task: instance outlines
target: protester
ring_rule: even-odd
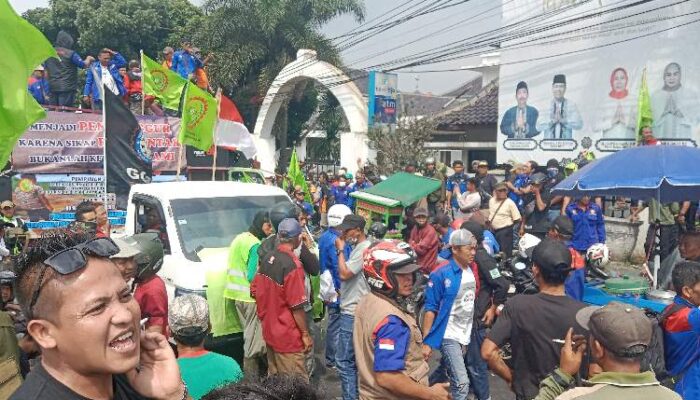
[[[598,243],[605,243],[606,236],[603,212],[598,204],[590,202],[590,196],[581,196],[575,203],[569,204],[566,208],[566,215],[572,220],[574,231],[571,243],[571,247],[581,253],[585,253],[591,245]]]
[[[494,234],[501,251],[508,257],[512,257],[513,245],[513,227],[520,222],[521,216],[516,205],[507,195],[508,189],[505,183],[502,182],[496,185],[494,192],[495,196],[490,200],[489,207],[490,213],[489,218],[486,222],[487,226]]]
[[[152,233],[135,234],[133,238],[139,250],[139,254],[135,256],[136,266],[136,272],[134,278],[134,297],[140,306],[142,319],[147,319],[145,326],[147,332],[156,332],[167,336],[168,300],[165,283],[157,274],[163,263],[164,251],[162,243],[156,234]]]
[[[19,347],[15,330],[13,326],[13,320],[7,312],[0,310],[0,372],[3,378],[0,382],[0,398],[7,398],[21,386],[23,378],[21,373],[19,364],[20,356]]]
[[[374,186],[371,182],[367,180],[365,175],[363,171],[358,171],[355,176],[355,182],[349,185],[349,193],[351,193],[359,191],[363,191]],[[354,198],[351,198],[353,203],[352,205],[354,206]]]
[[[324,400],[325,398],[312,384],[297,376],[293,375],[272,375],[274,376],[264,377],[259,381],[247,379],[240,382],[219,387],[203,397],[202,400],[281,400],[283,399]]]
[[[415,223],[410,233],[408,242],[416,253],[418,257],[417,263],[421,266],[423,273],[428,274],[432,272],[437,265],[437,258],[440,247],[440,239],[434,227],[428,223],[428,219],[429,213],[427,209],[423,207],[418,207],[413,212],[413,216]]]
[[[15,216],[16,207],[14,203],[10,200],[5,200],[0,203],[0,211],[1,213],[0,218],[0,222],[13,225],[14,227],[26,229],[24,222],[20,218]]]
[[[684,224],[686,215],[690,206],[690,202],[688,201],[681,203],[676,202],[668,204],[661,204],[655,199],[651,199],[645,204],[633,208],[630,218],[632,222],[638,221],[638,215],[644,208],[649,207],[649,224],[644,248],[646,253],[651,254],[651,249],[656,247],[656,236],[658,227],[659,247],[658,253],[662,262],[673,252],[678,245],[679,231],[679,224]]]
[[[257,314],[261,322],[263,337],[267,346],[268,373],[272,375],[277,374],[296,374],[308,378],[305,362],[305,353],[311,351],[313,344],[309,331],[304,305],[309,302],[305,285],[305,274],[300,260],[293,251],[301,245],[301,227],[296,219],[286,218],[280,222],[277,231],[278,246],[261,260],[259,268],[250,286],[250,294],[257,302]]]
[[[331,187],[331,194],[334,200],[334,204],[343,204],[347,206],[352,210],[353,208],[353,203],[352,198],[349,196],[350,192],[349,187],[349,182],[352,182],[352,174],[346,173],[346,174],[338,176],[338,185]]]
[[[436,167],[436,162],[434,157],[428,157],[425,161],[425,168],[423,172],[423,176],[440,181],[441,185],[438,189],[431,193],[427,197],[428,209],[432,217],[439,213],[444,211],[443,206],[446,200],[445,177]]]
[[[110,237],[110,225],[107,211],[104,203],[97,201],[93,202],[94,207],[97,226],[97,237]]]
[[[84,223],[94,224],[96,230],[97,228],[97,215],[95,205],[92,201],[86,201],[83,201],[77,205],[74,215],[76,221]]]
[[[187,385],[191,399],[197,400],[214,389],[225,384],[238,382],[243,378],[243,374],[237,362],[229,357],[205,350],[204,342],[210,330],[209,313],[206,298],[193,294],[188,294],[174,299],[169,309],[169,330],[177,346],[178,362],[183,380]]]
[[[440,213],[435,216],[433,220],[433,226],[437,233],[439,237],[440,241],[440,245],[438,255],[438,263],[440,259],[445,260],[449,259],[451,256],[451,250],[449,244],[449,239],[451,235],[454,230],[450,225],[450,218],[445,214]]]
[[[516,165],[514,169],[514,173],[512,182],[508,180],[504,181],[509,190],[508,196],[516,205],[521,212],[525,204],[524,195],[529,193],[531,168],[531,164],[527,162],[525,163]]]
[[[91,65],[86,74],[85,86],[83,92],[83,99],[86,103],[91,105],[93,110],[102,110],[102,90],[109,90],[118,97],[123,97],[126,93],[122,76],[119,73],[119,68],[126,66],[127,63],[123,56],[119,53],[107,48],[103,48],[98,55],[98,63]]]
[[[569,249],[572,259],[572,270],[565,282],[565,291],[566,295],[578,301],[583,301],[583,296],[584,292],[586,275],[585,266],[585,259],[580,253],[571,247],[571,240],[573,233],[573,224],[569,218],[563,215],[559,215],[552,223],[547,234],[548,238],[564,243]]]
[[[337,229],[342,222],[345,216],[352,214],[351,210],[346,206],[342,204],[335,204],[328,211],[328,228],[320,237],[318,242],[319,252],[320,271],[322,276],[327,273],[331,274],[334,292],[339,293],[341,286],[341,281],[338,266],[338,259],[335,242],[342,236],[342,232]],[[336,300],[331,302],[326,302],[327,327],[327,331],[325,355],[325,361],[326,367],[332,368],[336,368],[336,350],[338,346],[338,342],[340,323],[340,301],[336,294]],[[344,258],[348,260],[352,248],[347,244],[344,251]]]
[[[320,226],[324,228],[328,227],[328,222],[327,218],[329,210],[334,204],[334,200],[332,196],[330,182],[327,172],[321,172],[318,177],[317,191],[318,195],[317,205],[320,216]]]
[[[546,168],[546,176],[547,178],[541,190],[545,193],[550,194],[552,188],[553,188],[565,178],[559,167],[559,162],[555,159],[551,159],[547,161]],[[552,222],[558,216],[563,214],[562,211],[564,196],[551,196],[549,202],[549,221]]]
[[[430,375],[430,384],[449,381],[452,398],[456,400],[466,400],[469,392],[469,380],[466,364],[466,356],[472,335],[476,294],[478,290],[478,271],[473,261],[477,244],[475,238],[468,230],[460,229],[452,233],[450,240],[453,256],[449,263],[431,273],[425,293],[424,315],[422,327],[425,340],[422,347],[424,358],[428,360],[433,349],[440,351],[441,359],[439,367]]]
[[[250,286],[257,271],[259,258],[258,251],[261,241],[271,234],[273,230],[268,212],[257,212],[248,230],[236,236],[230,246],[228,256],[228,265],[227,284],[223,293],[224,301],[229,303],[229,307],[217,308],[215,317],[219,325],[218,329],[223,329],[230,334],[233,328],[226,328],[235,314],[243,326],[244,351],[243,368],[246,376],[264,376],[267,369],[266,347],[262,335],[262,327],[257,316],[257,305],[255,299],[251,297]]]
[[[534,173],[531,178],[531,191],[533,199],[524,208],[523,222],[521,226],[520,236],[528,233],[542,239],[546,236],[550,226],[549,215],[549,207],[552,196],[548,190],[552,188],[545,188],[546,176],[541,173]]]
[[[639,143],[640,146],[654,146],[663,144],[654,136],[653,129],[649,126],[643,126],[641,129],[641,135],[642,137]]]
[[[209,79],[207,73],[205,69],[211,56],[202,59],[200,49],[195,47],[192,50],[195,57],[198,59],[202,60],[203,66],[195,69],[194,75],[194,79],[197,86],[201,89],[207,91],[211,93],[212,90],[209,84]]]
[[[47,80],[44,76],[44,67],[40,65],[34,69],[31,77],[28,80],[28,90],[37,102],[42,105],[49,104],[50,98],[49,96],[50,94],[49,84]]]
[[[28,318],[28,332],[41,349],[41,361],[34,367],[21,387],[9,398],[13,400],[37,399],[43,400],[91,398],[110,399],[138,399],[149,398],[166,400],[187,398],[187,388],[182,382],[178,365],[165,337],[155,332],[142,332],[139,328],[139,306],[117,269],[109,258],[120,250],[110,239],[102,238],[86,241],[87,237],[57,231],[43,237],[19,263],[18,296],[23,309]]]
[[[467,191],[463,193],[460,192],[459,188],[455,187],[455,194],[458,194],[459,215],[455,214],[458,218],[465,220],[474,220],[480,223],[484,222],[483,214],[480,212],[481,200],[481,196],[478,190],[478,182],[476,178],[469,178],[467,181]]]
[[[131,60],[128,65],[128,69],[123,76],[124,85],[126,93],[125,92],[125,97],[130,110],[135,115],[141,115],[146,110],[142,110],[142,97],[143,93],[142,82],[142,75],[140,66],[138,60]]]
[[[172,63],[172,59],[174,54],[174,50],[171,46],[167,46],[162,50],[163,56],[163,61],[162,66],[167,69],[171,69]]]
[[[516,394],[516,399],[533,399],[538,393],[539,383],[549,374],[559,358],[559,345],[551,340],[563,338],[570,327],[574,327],[575,334],[583,334],[585,329],[576,322],[575,315],[586,305],[565,296],[564,283],[571,270],[571,255],[564,244],[550,239],[545,239],[534,248],[532,255],[533,264],[532,271],[540,292],[532,295],[516,295],[507,302],[481,348],[482,355],[494,373],[504,379]],[[507,341],[511,343],[513,370],[508,367],[499,354],[499,350]]]
[[[652,340],[652,327],[646,314],[636,307],[618,302],[612,302],[603,307],[591,306],[577,312],[576,321],[591,333],[586,346],[584,336],[574,337],[572,328],[568,330],[561,352],[559,367],[541,382],[539,395],[534,400],[575,399],[597,399],[676,400],[679,396],[663,386],[657,381],[653,371],[641,372],[641,361]],[[576,381],[575,377],[579,371],[588,346],[591,356],[603,370],[586,381],[586,387],[574,388]]]
[[[3,239],[7,248],[12,255],[19,255],[29,240],[27,236],[23,241],[17,236],[20,232],[25,234],[28,230],[24,222],[20,218],[15,216],[15,206],[13,202],[9,200],[4,200],[0,205],[0,223],[5,225],[6,232],[8,229],[13,230],[13,235],[4,235]]]
[[[474,221],[468,221],[461,224],[461,229],[465,229],[473,235],[476,241],[476,249],[474,260],[478,270],[477,278],[478,290],[476,297],[474,315],[474,324],[472,328],[471,340],[465,358],[470,385],[475,395],[478,400],[486,400],[490,398],[488,365],[481,355],[481,347],[486,337],[487,329],[491,327],[495,320],[499,309],[502,310],[507,299],[510,283],[506,278],[501,275],[496,261],[488,252],[483,244],[484,236],[484,228]]]
[[[481,208],[485,217],[488,217],[489,200],[493,196],[493,192],[497,183],[497,178],[488,172],[489,165],[487,161],[479,161],[477,168],[477,172],[475,176],[477,185],[481,198]]]
[[[336,239],[335,246],[338,259],[338,268],[341,281],[340,294],[340,324],[338,336],[338,346],[336,350],[336,364],[341,382],[343,400],[354,400],[358,398],[358,389],[357,385],[358,375],[353,344],[353,325],[356,314],[357,303],[370,291],[362,271],[363,265],[363,255],[365,251],[371,244],[364,231],[366,222],[364,218],[351,214],[345,216],[342,223],[336,228],[342,233],[342,237]],[[346,243],[352,247],[352,252],[346,261],[345,254]]]
[[[110,257],[111,260],[119,270],[124,280],[128,283],[135,277],[137,269],[137,265],[135,257],[141,253],[137,243],[131,236],[126,238],[116,238],[113,240],[119,249],[118,253]]]
[[[178,73],[183,79],[191,79],[193,76],[197,68],[203,68],[204,66],[203,61],[194,55],[193,47],[189,41],[183,41],[181,45],[181,49],[175,52],[172,57],[170,69]]]
[[[662,324],[664,332],[664,346],[666,367],[674,383],[673,389],[685,399],[693,399],[700,398],[700,263],[692,261],[685,261],[676,265],[672,273],[672,280],[676,293],[673,304],[668,306],[662,314],[665,318]]]
[[[362,267],[367,281],[371,283],[371,294],[365,295],[357,307],[354,328],[353,345],[356,350],[360,398],[369,400],[416,399],[446,400],[450,398],[448,384],[427,385],[429,368],[422,351],[422,335],[412,314],[406,310],[406,298],[411,295],[415,281],[415,273],[421,268],[416,263],[409,246],[405,243],[390,242],[379,242],[369,249],[364,257]]]
[[[679,245],[678,247],[680,255],[684,260],[700,262],[700,232],[693,231],[695,232],[687,232],[682,235],[679,241]]]
[[[52,57],[47,59],[44,64],[49,81],[50,95],[50,104],[61,109],[65,107],[75,107],[75,97],[78,86],[78,77],[77,68],[87,69],[94,60],[94,57],[88,56],[83,60],[78,53],[73,50],[74,40],[67,32],[62,30],[58,32],[54,47],[59,58]]]
[[[295,205],[300,208],[302,212],[303,212],[310,218],[314,213],[312,205],[306,201],[305,202],[305,197],[306,193],[301,185],[296,185],[294,189],[293,196],[293,200]]]
[[[459,193],[463,193],[467,191],[467,181],[468,177],[464,170],[464,163],[460,160],[456,160],[451,164],[454,171],[453,175],[448,177],[446,183],[446,191],[445,210],[451,210],[455,219],[460,215],[459,206],[457,199],[458,195],[455,194],[455,188],[459,188]]]
[[[32,174],[22,174],[21,179],[22,185],[18,185],[13,192],[13,197],[18,205],[27,212],[28,217],[31,221],[48,220],[50,216],[50,212],[53,211],[53,207],[47,198],[45,190],[37,183],[36,175]]]

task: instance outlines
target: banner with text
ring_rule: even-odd
[[[534,160],[543,163],[550,159],[576,158],[583,150],[592,151],[597,158],[636,144],[637,103],[643,72],[646,67],[652,107],[654,137],[669,145],[698,146],[700,132],[700,53],[688,50],[697,47],[700,26],[696,2],[647,2],[608,0],[582,0],[562,1],[540,0],[502,1],[503,26],[519,27],[532,33],[501,43],[497,162]]]
[[[17,142],[12,154],[13,169],[21,173],[58,174],[103,174],[103,127],[102,114],[50,112],[45,119],[32,125]],[[179,144],[177,137],[181,119],[172,117],[136,116],[145,137],[144,144],[150,151],[152,156],[154,174],[177,170],[177,159],[179,152]],[[184,167],[184,151],[182,161]]]

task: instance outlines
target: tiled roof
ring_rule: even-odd
[[[461,127],[471,125],[481,125],[496,124],[498,119],[498,83],[495,79],[485,87],[474,97],[468,101],[463,103],[456,107],[434,116],[433,120],[439,128],[444,128],[452,126],[457,127]]]
[[[401,115],[420,116],[427,116],[435,114],[443,110],[443,107],[453,99],[450,97],[436,96],[418,93],[399,93],[399,104]]]

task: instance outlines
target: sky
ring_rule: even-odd
[[[435,48],[456,40],[468,38],[482,32],[500,27],[501,13],[499,0],[472,0],[468,1],[442,0],[446,4],[457,4],[451,7],[414,18],[382,32],[371,35],[361,42],[346,49],[341,53],[346,67],[365,69]],[[464,70],[451,72],[425,73],[421,70],[461,69],[461,67],[477,65],[482,61],[479,56],[416,67],[412,70],[399,71],[399,90],[412,92],[416,90],[426,93],[441,94],[455,88],[477,76],[475,72]],[[382,23],[393,21],[435,1],[428,3],[417,0],[365,0],[366,16],[366,25],[357,28],[362,29]],[[347,33],[362,24],[345,15],[330,22],[320,29],[328,37],[333,38]],[[21,14],[28,9],[47,6],[49,0],[10,0],[10,4]],[[346,44],[343,37],[335,40],[339,48]],[[352,39],[360,39],[364,35],[354,34]],[[193,4],[201,4],[202,0],[194,0]]]

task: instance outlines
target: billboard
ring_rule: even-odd
[[[651,98],[654,136],[666,145],[698,146],[700,132],[700,52],[692,51],[700,34],[696,2],[642,2],[611,0],[586,0],[564,1],[540,0],[502,1],[503,26],[516,26],[530,33],[501,44],[501,55],[497,152],[498,162],[574,158],[583,150],[593,151],[597,158],[636,145],[637,102],[643,74],[645,70]]]
[[[368,81],[369,81],[368,96],[368,119],[369,127],[382,127],[387,126],[393,130],[397,124],[398,74],[370,71]]]

